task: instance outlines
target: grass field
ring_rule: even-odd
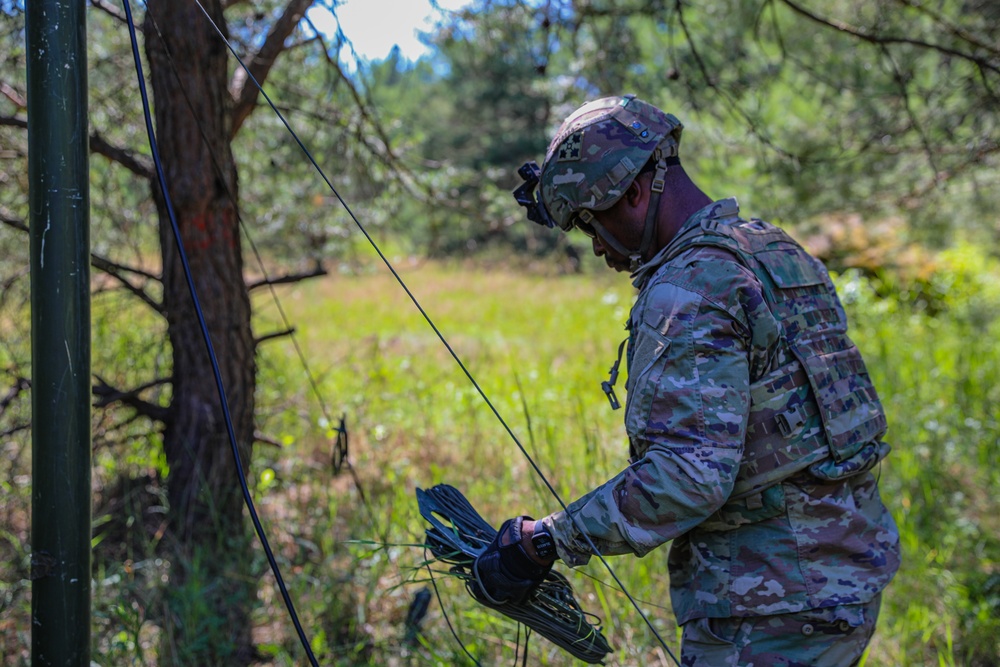
[[[997,324],[981,293],[970,291],[968,302],[958,289],[936,314],[894,298],[877,298],[867,283],[855,276],[841,279],[841,289],[854,322],[854,336],[868,358],[890,414],[893,454],[881,468],[883,493],[904,534],[905,565],[885,598],[878,636],[871,649],[868,665],[997,664],[1000,599],[997,445],[1000,356],[995,345]],[[368,583],[352,598],[381,651],[398,641],[406,606],[420,585],[396,586],[420,578],[421,550],[403,546],[366,553],[366,539],[398,545],[420,543],[422,526],[413,497],[415,487],[444,482],[459,486],[486,518],[496,523],[513,514],[543,515],[557,508],[514,444],[392,279],[379,274],[365,277],[339,277],[297,289],[285,299],[334,411],[347,412],[352,435],[352,457],[376,519],[365,521],[353,491],[332,501],[324,521],[339,515],[344,523],[330,526],[323,539],[354,540],[355,575]],[[415,294],[558,492],[568,501],[616,473],[628,457],[619,414],[611,411],[599,386],[612,361],[634,293],[623,275],[542,277],[504,272],[461,271],[432,265],[403,271]],[[600,563],[570,576],[585,607],[604,618],[606,634],[616,648],[612,664],[670,664],[622,593],[611,587]],[[514,660],[517,630],[474,607],[457,581],[440,584],[445,609],[471,652],[490,665]],[[315,506],[301,494],[320,496],[326,482],[320,473],[326,445],[303,433],[285,454],[265,452],[275,458],[277,486],[295,498],[300,529]],[[618,558],[610,563],[669,642],[677,642],[667,596],[664,548],[642,559]],[[424,642],[413,659],[446,664],[464,661],[435,601],[424,625]],[[262,385],[275,401],[294,400],[281,386],[297,386],[296,406],[311,405],[303,384],[279,348],[267,351]],[[532,658],[544,664],[570,664],[570,660],[536,639]],[[312,575],[319,582],[330,576],[317,566]]]
[[[354,474],[335,475],[330,466],[331,429],[287,338],[266,343],[259,357],[259,429],[279,446],[258,445],[252,467],[254,496],[321,664],[472,664],[446,624],[483,664],[513,664],[525,638],[514,625],[472,604],[461,583],[440,575],[435,578],[443,607],[434,599],[418,633],[407,635],[406,610],[428,580],[414,489],[444,482],[460,488],[485,518],[495,524],[514,514],[541,516],[559,508],[508,434],[393,279],[380,270],[360,275],[341,274],[279,292],[333,421],[346,414]],[[998,300],[974,287],[955,285],[931,308],[914,299],[876,297],[870,285],[856,276],[842,276],[839,285],[854,326],[852,333],[867,358],[889,414],[893,453],[880,469],[883,494],[903,533],[904,566],[887,593],[867,665],[996,665],[1000,659],[1000,469],[997,464],[1000,369]],[[567,502],[614,475],[626,462],[627,446],[619,412],[612,412],[600,388],[615,355],[634,292],[626,277],[605,273],[550,277],[527,273],[425,264],[400,267],[412,290],[541,470]],[[171,567],[158,552],[156,524],[131,526],[117,557],[102,559],[95,580],[95,661],[103,665],[157,665],[157,589]],[[601,564],[566,571],[584,608],[599,616],[614,650],[609,665],[668,665],[672,663]],[[679,645],[667,594],[666,547],[641,559],[621,557],[609,561],[676,655]],[[304,665],[304,657],[261,555],[254,573],[261,580],[254,635],[262,653],[275,665]],[[3,665],[21,665],[27,640],[27,582],[7,579],[0,613]],[[98,455],[97,481],[154,472],[163,464],[155,438],[137,438],[112,456]],[[154,365],[157,351],[111,324],[95,326],[95,343],[110,356],[138,350]],[[528,664],[569,665],[575,661],[541,638],[530,639]],[[29,501],[23,484],[7,483],[6,535],[25,530],[12,517]],[[256,304],[258,336],[282,328],[274,307],[262,293]],[[6,463],[9,480],[24,462],[24,455]],[[11,573],[23,554],[7,549]]]

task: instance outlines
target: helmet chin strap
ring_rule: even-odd
[[[600,237],[602,242],[621,255],[629,257],[630,261],[630,272],[635,272],[642,266],[644,256],[647,252],[651,244],[656,226],[656,218],[662,194],[664,190],[668,161],[673,164],[679,164],[677,157],[669,158],[660,156],[655,166],[654,176],[651,185],[651,193],[645,217],[642,241],[637,250],[629,250],[612,235],[596,218],[589,210],[583,209],[578,214],[584,221],[593,227],[595,231]]]

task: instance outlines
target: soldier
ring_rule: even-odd
[[[672,539],[668,562],[673,610],[682,630],[682,665],[851,665],[860,659],[874,631],[882,593],[900,563],[898,530],[880,498],[872,468],[888,453],[884,412],[858,349],[847,336],[846,317],[826,269],[782,230],[758,219],[742,219],[736,199],[713,201],[687,176],[677,155],[682,126],[677,118],[632,96],[604,98],[585,104],[563,123],[548,149],[541,170],[532,162],[521,168],[527,182],[514,194],[534,221],[566,231],[576,228],[591,238],[594,253],[618,271],[629,270],[639,294],[628,321],[626,429],[630,442],[630,466],[560,511],[536,521],[524,516],[504,522],[494,543],[475,561],[476,593],[496,603],[523,600],[559,557],[572,567],[586,563],[596,548],[602,555],[645,554]],[[617,361],[605,390],[615,408]]]

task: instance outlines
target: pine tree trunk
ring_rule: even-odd
[[[253,431],[255,366],[250,304],[244,281],[236,201],[237,171],[230,145],[232,101],[227,89],[228,52],[195,3],[172,0],[149,0],[144,35],[155,104],[155,126],[167,184],[199,298],[218,359],[244,467],[249,465]],[[249,550],[240,489],[213,373],[159,186],[153,192],[158,206],[165,306],[173,361],[172,399],[164,435],[172,532],[176,545],[168,591],[167,645],[171,658],[161,664],[210,665],[246,665],[252,658],[249,613],[255,594],[254,581],[248,572]],[[201,0],[219,26],[226,29],[220,0]]]

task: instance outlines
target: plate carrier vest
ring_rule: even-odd
[[[819,480],[836,481],[869,470],[889,452],[889,446],[881,441],[887,426],[884,411],[860,353],[847,334],[846,316],[826,268],[780,228],[757,219],[731,223],[710,218],[678,240],[680,244],[664,258],[664,264],[696,246],[713,246],[729,252],[759,280],[767,306],[781,326],[783,342],[791,352],[785,365],[750,379],[750,408],[743,456],[732,493],[726,505],[702,527],[730,528],[776,515],[784,506],[780,482],[806,469]]]

